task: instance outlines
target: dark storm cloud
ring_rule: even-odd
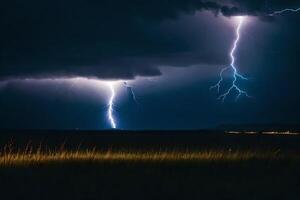
[[[226,49],[226,44],[222,44],[215,50],[211,50],[212,43],[218,36],[213,37],[205,32],[196,36],[207,39],[199,44],[200,52],[195,50],[190,41],[189,35],[185,33],[180,37],[172,38],[173,33],[165,29],[158,28],[164,20],[177,20],[183,15],[191,15],[197,11],[206,10],[212,11],[215,15],[222,14],[226,16],[230,16],[243,14],[263,16],[269,13],[269,7],[280,8],[287,6],[295,5],[296,1],[265,1],[253,0],[243,1],[231,0],[219,1],[183,0],[158,0],[146,1],[134,0],[130,1],[112,0],[85,0],[69,1],[48,0],[44,1],[31,0],[27,1],[6,1],[1,8],[1,26],[2,32],[0,52],[1,60],[0,78],[14,77],[85,76],[103,78],[120,78],[131,79],[138,75],[143,76],[150,76],[161,75],[157,67],[162,65],[177,66],[187,66],[199,64],[226,64],[227,60]]]

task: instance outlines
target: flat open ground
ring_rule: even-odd
[[[240,135],[211,131],[194,131],[134,132],[50,131],[2,131],[0,138],[0,186],[2,199],[124,199],[282,199],[298,199],[300,187],[300,137],[296,135]]]

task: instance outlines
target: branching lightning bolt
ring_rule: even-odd
[[[107,114],[108,118],[108,119],[110,123],[112,128],[115,129],[117,127],[113,114],[114,101],[115,95],[115,91],[112,83],[108,83],[109,89],[110,87],[111,95],[109,99],[108,106]]]
[[[137,106],[138,104],[138,102],[135,94],[131,85],[128,85],[127,82],[124,82],[124,84],[128,91],[132,99]]]
[[[240,31],[244,22],[245,18],[244,16],[239,16],[241,17],[238,17],[239,22],[236,31],[236,38],[233,44],[233,46],[230,52],[231,62],[230,66],[226,67],[221,70],[219,74],[220,78],[218,82],[213,86],[209,89],[217,89],[218,93],[220,93],[221,86],[224,81],[224,73],[228,71],[232,71],[232,75],[233,81],[232,79],[231,85],[223,94],[219,95],[218,99],[224,102],[227,97],[231,92],[235,91],[239,92],[237,93],[236,100],[240,99],[238,98],[243,95],[247,97],[250,97],[247,92],[239,87],[238,82],[240,80],[248,80],[248,78],[247,78],[238,72],[238,70],[235,65],[235,55],[238,44],[240,40]],[[269,16],[273,16],[282,14],[288,12],[300,12],[300,8],[293,9],[289,8],[284,9],[272,12],[274,13],[269,14]]]
[[[279,15],[287,12],[299,12],[300,10],[300,8],[294,9],[288,8],[286,9],[281,10],[277,11],[272,12],[274,13],[269,14],[269,16]]]
[[[234,91],[234,90],[238,92],[236,99],[236,100],[240,99],[238,98],[243,95],[247,97],[250,97],[246,91],[242,89],[238,86],[238,80],[248,80],[247,78],[239,73],[235,65],[235,53],[238,46],[238,44],[240,40],[240,31],[242,27],[245,17],[241,16],[239,17],[238,18],[238,25],[236,31],[236,38],[233,44],[233,46],[230,52],[231,63],[230,66],[226,67],[222,69],[219,75],[220,77],[219,81],[213,86],[209,89],[217,89],[218,93],[220,93],[220,91],[222,84],[224,80],[224,73],[229,70],[233,71],[232,72],[232,76],[233,80],[232,79],[231,85],[226,91],[226,92],[222,94],[217,98],[223,102],[230,93]]]

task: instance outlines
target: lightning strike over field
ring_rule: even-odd
[[[232,80],[229,88],[223,93],[219,95],[218,99],[224,102],[226,98],[231,92],[236,91],[238,92],[236,98],[237,101],[239,97],[243,95],[247,97],[250,97],[246,91],[242,89],[238,86],[238,81],[241,80],[248,80],[248,79],[239,73],[237,68],[236,67],[235,62],[236,60],[235,55],[240,39],[240,31],[244,22],[245,18],[246,17],[240,16],[238,18],[238,25],[236,29],[236,38],[233,44],[233,46],[230,52],[230,56],[231,60],[230,66],[226,67],[222,69],[219,75],[220,77],[219,81],[213,86],[209,89],[217,89],[218,93],[220,93],[221,86],[224,81],[224,73],[227,71],[231,71],[232,75]]]
[[[113,85],[114,84],[110,82],[108,83],[107,83],[110,89],[111,93],[111,95],[109,99],[108,105],[107,116],[109,121],[112,128],[115,129],[117,126],[113,115],[113,111],[115,94],[115,90]]]

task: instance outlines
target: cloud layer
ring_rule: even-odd
[[[15,77],[35,77],[82,76],[102,78],[131,79],[137,76],[153,76],[160,75],[159,66],[186,66],[206,64],[213,65],[226,64],[228,60],[226,50],[232,36],[230,30],[215,20],[215,16],[223,15],[228,17],[238,15],[252,15],[264,18],[274,9],[279,9],[296,5],[297,1],[270,1],[250,0],[246,1],[228,0],[203,1],[199,0],[159,0],[145,1],[133,0],[129,1],[117,0],[86,1],[82,0],[73,1],[69,0],[62,1],[54,0],[39,1],[35,0],[27,1],[7,1],[1,9],[3,16],[1,21],[2,33],[0,52],[1,60],[0,79]],[[211,11],[214,15],[203,14],[195,15],[198,11]]]

